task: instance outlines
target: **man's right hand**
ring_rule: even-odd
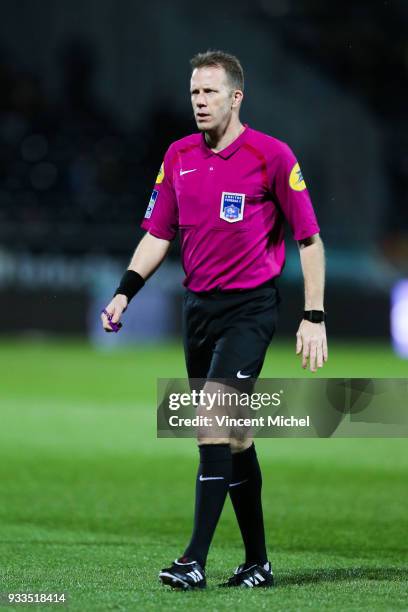
[[[117,294],[105,308],[106,312],[111,316],[111,323],[119,323],[121,317],[123,313],[126,309],[128,304],[128,300],[126,296],[122,294]],[[101,319],[103,327],[106,332],[113,332],[110,323],[106,314],[102,313],[101,315]]]

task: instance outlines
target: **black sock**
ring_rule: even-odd
[[[231,480],[232,462],[230,446],[226,444],[215,445],[211,443],[199,446],[200,462],[196,484],[196,493],[194,527],[191,541],[183,555],[197,561],[204,568],[211,541],[225,502]]]
[[[252,564],[256,563],[263,565],[267,562],[267,558],[261,496],[262,480],[261,472],[254,444],[244,451],[232,455],[232,476],[229,491],[244,543],[246,556],[246,564]]]

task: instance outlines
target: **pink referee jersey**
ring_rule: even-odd
[[[153,236],[170,241],[180,232],[182,263],[186,276],[184,285],[192,291],[203,292],[214,290],[250,289],[280,275],[285,261],[284,230],[284,217],[289,222],[295,241],[307,238],[320,231],[299,165],[291,149],[284,143],[270,136],[245,126],[245,131],[226,148],[214,154],[207,145],[202,133],[193,134],[171,144],[165,155],[142,225]]]

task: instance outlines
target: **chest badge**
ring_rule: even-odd
[[[244,208],[245,200],[245,194],[226,192],[222,192],[220,212],[220,218],[221,218],[230,223],[244,220],[243,219]]]

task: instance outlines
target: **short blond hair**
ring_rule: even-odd
[[[224,68],[231,85],[235,89],[244,90],[244,74],[242,66],[237,57],[231,54],[218,50],[209,50],[202,53],[198,53],[189,61],[193,70],[197,68],[211,66]]]

